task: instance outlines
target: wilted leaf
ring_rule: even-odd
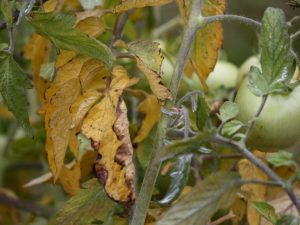
[[[11,55],[5,52],[0,52],[0,91],[3,98],[8,107],[9,110],[13,113],[17,120],[22,126],[30,137],[32,133],[29,121],[28,110],[28,103],[26,97],[26,89],[31,88],[31,83],[15,60],[13,58]]]
[[[237,104],[229,101],[227,101],[221,106],[220,111],[220,116],[219,114],[220,119],[224,122],[226,122],[236,117],[239,113],[239,108]]]
[[[209,142],[212,136],[212,134],[199,133],[193,137],[189,138],[186,138],[182,140],[173,141],[169,144],[164,147],[160,152],[160,158],[161,160],[165,160],[173,157],[180,154],[195,153],[211,153],[207,151],[204,151],[201,149],[205,144]]]
[[[233,201],[240,186],[240,178],[236,174],[232,174],[220,172],[210,176],[205,180],[193,188],[192,191],[187,194],[169,209],[162,217],[157,223],[157,225],[191,225],[195,224],[199,225],[203,225],[207,224],[214,213],[219,209],[228,207]]]
[[[145,116],[143,120],[140,128],[134,140],[134,143],[139,143],[143,141],[149,134],[151,130],[158,121],[159,121],[160,117],[160,105],[157,99],[154,95],[147,95],[145,99],[140,103],[137,109],[137,111],[143,113]]]
[[[100,156],[95,166],[95,170],[97,174],[98,179],[103,186],[110,197],[118,201],[131,203],[135,199],[134,180],[135,173],[132,158],[133,151],[128,130],[129,123],[127,119],[127,110],[124,101],[120,98],[124,89],[131,84],[126,71],[122,66],[116,66],[113,71],[113,78],[103,99],[90,110],[83,122],[81,130],[84,135],[92,140],[92,144],[94,148]]]
[[[135,56],[137,63],[137,67],[144,73],[148,80],[151,89],[156,96],[159,100],[163,101],[167,99],[172,99],[172,96],[169,90],[162,83],[160,74],[161,72],[161,67],[163,56],[159,47],[159,43],[154,42],[150,41],[137,41],[131,42],[128,46],[129,52]]]
[[[274,208],[266,202],[255,202],[254,201],[253,206],[263,217],[269,221],[274,225],[276,225],[277,219],[278,219]]]
[[[100,187],[96,179],[92,179],[85,183],[83,189],[80,189],[77,194],[67,201],[61,210],[57,215],[54,220],[53,225],[57,224],[58,225],[87,225],[92,224],[96,221],[100,221],[105,222],[109,217],[115,206],[115,203],[107,197],[101,186]]]
[[[266,196],[267,186],[265,185],[249,184],[247,184],[242,186],[242,190],[246,192],[247,192],[248,196],[247,201],[247,218],[249,225],[259,225],[261,220],[260,213],[256,211],[253,207],[253,202],[256,201],[265,201]],[[241,161],[240,159],[238,166],[239,170],[239,174],[240,174],[243,180],[260,180],[264,181],[268,180],[267,176],[259,169],[248,160],[246,159],[242,159]]]
[[[59,48],[63,49],[70,50],[98,59],[105,63],[109,69],[112,65],[112,54],[109,48],[105,45],[99,41],[91,37],[89,37],[85,34],[77,29],[73,28],[75,22],[75,18],[71,15],[67,14],[62,14],[44,13],[34,12],[36,13],[31,13],[31,17],[28,18],[28,20],[32,26],[36,29],[37,32],[49,39]],[[63,27],[65,29],[60,29]]]
[[[278,151],[280,152],[273,153],[269,155],[268,154],[267,161],[270,163],[274,166],[276,167],[285,166],[290,167],[295,165],[296,163],[294,159],[293,154],[290,152],[282,151]]]
[[[112,9],[113,13],[119,13],[130,10],[130,9],[135,8],[142,8],[148,6],[156,6],[170,3],[174,0],[122,0],[122,3],[116,6]]]
[[[169,188],[163,199],[162,199],[158,202],[161,204],[169,204],[173,202],[180,194],[183,189],[187,183],[189,176],[191,160],[192,160],[192,155],[182,155],[184,156],[180,156],[174,161],[174,166],[170,172],[171,181],[170,184]]]
[[[206,79],[213,70],[215,65],[218,58],[218,50],[222,47],[223,39],[223,30],[221,22],[214,22],[197,31],[194,43],[193,52],[193,59],[198,72],[199,72],[200,79]],[[202,5],[202,16],[212,16],[217,15],[224,14],[226,6],[226,0],[203,0]]]

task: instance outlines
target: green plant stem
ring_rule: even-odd
[[[9,46],[8,50],[10,54],[13,54],[14,50],[14,40],[13,29],[13,25],[11,24],[7,24],[7,28],[9,39]]]
[[[160,26],[153,31],[153,37],[157,38],[163,34],[163,33],[167,33],[169,31],[178,26],[182,23],[181,18],[179,16],[172,18],[172,19],[165,23]]]
[[[291,27],[293,26],[291,25],[299,20],[300,22],[300,16],[296,16],[294,17],[289,21],[287,23],[288,26]]]
[[[160,170],[161,162],[158,158],[158,154],[163,145],[164,140],[166,135],[166,130],[171,120],[170,116],[163,113],[162,114],[157,130],[156,139],[149,163],[144,178],[141,189],[134,207],[133,214],[129,225],[144,225],[145,220],[153,191],[155,186],[156,180]],[[165,108],[168,110],[174,106],[179,84],[184,68],[185,63],[197,29],[198,23],[197,19],[201,10],[201,0],[194,0],[192,4],[192,9],[187,27],[184,32],[182,43],[179,50],[176,61],[175,67],[170,85],[169,87],[173,97],[173,101],[167,101]]]
[[[269,95],[264,95],[266,96],[262,96],[262,100],[258,110],[257,111],[254,117],[249,124],[245,134],[245,136],[243,140],[243,141],[245,144],[248,139],[252,131],[256,120],[260,115],[266,103],[268,96]]]
[[[290,36],[291,40],[291,42],[293,42],[298,38],[300,37],[300,30],[296,32]]]
[[[281,183],[280,183],[273,181],[257,180],[244,180],[243,179],[242,184],[256,184],[263,185],[274,186],[281,187]]]
[[[241,153],[243,155],[252,163],[265,173],[271,180],[277,183],[281,186],[290,198],[293,203],[296,207],[300,215],[300,205],[294,192],[293,191],[292,186],[287,182],[286,182],[282,179],[272,170],[260,159],[253,154],[246,146],[244,142],[237,142],[219,135],[216,135],[210,140],[214,143],[234,149]]]
[[[228,15],[220,15],[205,17],[199,17],[199,28],[208,24],[218,21],[237,21],[243,23],[247,25],[251,25],[252,26],[258,30],[260,30],[261,26],[261,23],[257,21],[250,18],[245,17],[237,15],[230,15],[226,14]]]

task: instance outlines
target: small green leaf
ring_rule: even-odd
[[[296,162],[294,160],[293,154],[291,152],[283,151],[278,151],[280,152],[273,153],[267,157],[267,161],[272,164],[272,165],[276,167],[285,166],[290,167],[296,164]]]
[[[207,123],[209,116],[210,109],[204,97],[199,96],[197,100],[196,118],[196,124],[199,131],[203,131]]]
[[[164,198],[159,201],[160,204],[169,204],[173,202],[178,197],[185,186],[188,180],[190,168],[191,161],[192,159],[192,155],[190,154],[186,155],[180,156],[176,159],[175,164],[170,173],[171,181],[170,186],[166,194],[165,194]]]
[[[241,184],[239,176],[237,174],[221,172],[219,172],[211,175],[202,182],[193,188],[193,190],[184,196],[175,204],[157,221],[156,225],[193,225],[195,224],[200,225],[204,225],[208,223],[210,219],[216,211],[222,208],[227,208],[234,200]]]
[[[220,110],[220,114],[219,117],[223,122],[226,122],[236,117],[239,113],[239,108],[237,104],[229,101],[226,101],[222,106]]]
[[[51,81],[53,80],[55,73],[55,62],[52,62],[44,64],[41,65],[40,74],[41,77],[46,80]]]
[[[254,201],[253,206],[263,217],[274,225],[277,223],[278,218],[275,212],[275,209],[270,205],[266,202],[255,202]]]
[[[222,135],[228,136],[230,137],[240,130],[244,125],[241,121],[236,120],[232,120],[225,124],[222,130]]]
[[[10,54],[6,53],[7,52],[0,51],[0,91],[3,98],[9,109],[13,113],[17,120],[22,126],[26,131],[29,136],[32,136],[32,132],[29,121],[28,110],[28,103],[26,97],[26,89],[30,88],[32,87],[31,83],[25,74],[17,63]]]
[[[202,153],[206,154],[211,152],[206,150],[204,151],[202,147],[204,147],[210,140],[212,136],[212,134],[203,133],[199,133],[193,137],[174,141],[164,147],[160,152],[160,158],[161,160],[165,160],[173,157],[177,155],[191,153]]]
[[[112,54],[110,50],[106,45],[99,41],[93,38],[88,36],[77,29],[73,28],[75,21],[75,17],[71,15],[67,14],[59,13],[60,14],[46,13],[35,12],[30,14],[31,15],[28,19],[29,23],[35,28],[38,33],[48,38],[59,48],[74,51],[84,55],[99,59],[103,62],[110,68],[112,67]]]
[[[279,219],[276,224],[277,225],[299,225],[300,221],[298,218],[292,215],[285,215]]]

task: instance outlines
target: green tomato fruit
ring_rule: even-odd
[[[210,91],[214,91],[221,87],[230,88],[234,88],[236,85],[238,74],[238,68],[233,64],[229,62],[223,61],[218,61],[215,66],[214,71],[210,73],[206,81],[206,83]],[[192,74],[191,78],[186,78],[185,80],[193,90],[203,90],[203,88],[199,79],[196,74]]]
[[[238,68],[233,64],[229,62],[223,61],[218,61],[213,71],[214,72],[211,72],[206,81],[206,83],[210,91],[213,91],[223,86],[223,87],[228,88],[232,88],[236,87],[237,80],[238,76]]]
[[[298,86],[290,93],[286,95],[274,94],[269,95],[266,103],[261,114],[255,123],[247,143],[251,148],[255,148],[264,151],[276,151],[280,149],[285,149],[291,147],[300,141],[300,86]],[[254,95],[247,87],[248,79],[244,79],[237,93],[235,101],[241,110],[237,119],[245,123],[254,118],[254,116],[260,106],[262,98]]]

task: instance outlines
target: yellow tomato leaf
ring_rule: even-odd
[[[86,137],[91,139],[93,148],[98,152],[98,159],[95,165],[95,169],[98,179],[103,186],[108,195],[113,199],[117,201],[131,203],[135,200],[134,181],[134,166],[132,160],[132,156],[133,152],[128,129],[129,123],[127,119],[127,110],[124,101],[120,98],[124,89],[131,83],[125,69],[120,66],[116,66],[112,71],[113,76],[104,98],[91,109],[83,121],[81,131]]]
[[[122,0],[121,4],[118,5],[113,8],[112,11],[114,13],[119,13],[130,10],[131,9],[136,8],[140,8],[148,6],[156,6],[166,4],[173,2],[173,0]]]
[[[164,58],[162,54],[161,50],[159,47],[160,43],[146,40],[141,40],[143,41],[135,41],[128,44],[128,46],[129,52],[137,57],[144,63],[145,67],[146,67],[154,71],[154,72],[159,74],[161,71],[161,65]]]
[[[196,70],[199,72],[198,75],[201,81],[207,78],[209,74],[213,71],[215,65],[218,57],[218,50],[222,47],[223,37],[223,30],[221,22],[215,22],[199,30],[196,34],[193,50],[193,60],[195,64]],[[202,16],[211,16],[215,15],[224,14],[226,6],[226,0],[203,0],[202,7]]]
[[[187,3],[188,4],[187,0],[176,0],[176,3],[180,14],[182,18],[185,25],[188,23],[188,7]]]
[[[145,99],[140,103],[137,109],[137,111],[143,113],[145,116],[143,120],[142,124],[134,140],[134,143],[138,143],[142,142],[145,138],[147,138],[151,130],[158,121],[159,121],[160,117],[160,105],[157,99],[154,95],[147,95]]]
[[[23,53],[25,58],[31,60],[32,64],[32,76],[34,84],[35,89],[38,97],[41,102],[43,102],[44,97],[44,93],[48,86],[48,82],[40,76],[40,71],[42,64],[48,63],[49,61],[50,52],[52,47],[52,45],[50,41],[39,35],[34,33],[31,38],[31,40],[27,43],[23,49]]]
[[[163,56],[159,47],[159,43],[154,42],[150,41],[136,41],[132,42],[128,45],[129,49],[129,52],[135,56],[137,62],[137,66],[146,76],[149,83],[151,89],[158,99],[162,101],[173,98],[169,90],[162,83],[160,74],[161,72],[161,67]]]
[[[267,190],[267,186],[265,185],[251,184],[247,184],[242,186],[242,190],[246,192],[248,194],[247,205],[247,218],[249,225],[259,225],[261,220],[261,217],[258,211],[252,207],[253,202],[256,201],[265,201],[266,197]],[[240,160],[238,165],[240,176],[241,174],[242,179],[247,180],[258,180],[267,181],[268,177],[259,169],[248,160],[247,159],[243,159],[241,160]]]

